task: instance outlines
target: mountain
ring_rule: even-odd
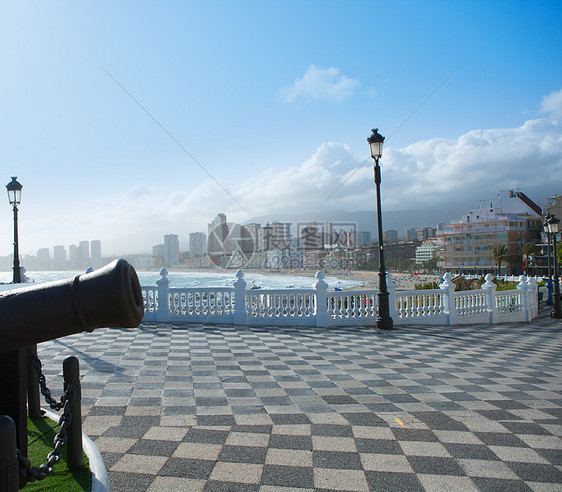
[[[377,222],[377,216],[376,211],[357,210],[359,211],[312,211],[293,214],[282,214],[258,216],[246,221],[245,224],[256,223],[264,225],[275,221],[299,224],[312,222],[357,223],[357,231],[370,231],[376,238]],[[382,222],[384,230],[397,230],[400,237],[405,237],[405,231],[410,228],[425,227],[435,227],[439,223],[449,223],[453,220],[458,219],[469,210],[470,204],[457,204],[446,208],[427,210],[407,210],[383,212]]]

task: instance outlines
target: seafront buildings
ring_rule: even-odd
[[[509,190],[500,192],[498,196],[499,204],[495,206],[483,207],[471,211],[459,220],[445,226],[443,231],[444,247],[439,265],[444,269],[476,274],[494,271],[496,264],[493,255],[493,248],[498,245],[506,245],[513,258],[521,259],[523,245],[528,242],[540,240],[542,225],[541,219],[542,209],[522,192]],[[511,267],[515,274],[521,272],[521,266],[516,264]]]
[[[290,223],[278,221],[242,224],[229,223],[225,213],[218,213],[208,224],[206,232],[191,232],[188,236],[188,249],[182,249],[180,234],[168,234],[163,237],[163,242],[154,246],[150,254],[122,255],[138,270],[162,268],[228,268],[291,270],[307,269],[332,271],[337,270],[378,269],[378,244],[373,242],[371,231],[361,231],[356,223],[320,221]],[[515,274],[522,273],[522,249],[524,244],[535,240],[541,252],[526,259],[525,267],[536,274],[548,274],[546,246],[541,243],[542,217],[547,211],[562,218],[562,194],[547,198],[543,209],[521,191],[505,190],[499,193],[494,203],[480,203],[480,207],[447,224],[413,227],[403,231],[403,236],[395,229],[384,230],[385,260],[390,271],[397,269],[402,271],[433,270],[481,274],[497,271],[492,249],[498,245],[507,245],[511,262],[503,261],[503,271]],[[92,240],[69,246],[67,251],[63,245],[54,246],[52,258],[48,248],[40,248],[35,256],[28,255],[21,259],[28,270],[84,270],[89,267],[98,268],[112,259],[102,257],[101,240]],[[0,269],[11,269],[11,257],[0,258]]]

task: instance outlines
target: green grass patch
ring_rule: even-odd
[[[67,492],[76,491],[90,491],[92,486],[92,479],[87,456],[84,453],[84,467],[77,471],[72,471],[68,470],[66,458],[66,447],[63,447],[62,458],[54,467],[55,473],[41,481],[29,482],[23,490],[58,490]],[[41,418],[28,418],[28,455],[32,466],[39,466],[47,461],[47,456],[54,448],[53,439],[60,429],[58,422],[55,422],[46,417]]]

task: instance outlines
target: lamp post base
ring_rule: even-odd
[[[394,329],[393,325],[393,321],[391,317],[382,318],[378,316],[375,322],[375,327],[378,329],[386,330],[390,330]]]
[[[386,286],[384,286],[384,291],[379,291],[377,295],[378,307],[378,315],[375,322],[375,327],[378,329],[389,330],[393,330],[393,321],[389,313],[389,295],[386,290]]]

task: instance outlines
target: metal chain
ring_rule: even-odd
[[[72,421],[71,405],[74,398],[74,394],[70,383],[62,396],[60,403],[53,399],[49,390],[46,385],[45,377],[42,373],[40,360],[34,356],[34,366],[37,372],[37,377],[41,387],[41,391],[52,409],[59,410],[63,407],[63,413],[59,419],[60,430],[54,439],[54,450],[47,455],[47,463],[32,467],[31,463],[27,457],[21,455],[19,449],[16,450],[20,473],[20,483],[24,483],[25,479],[30,482],[41,480],[54,473],[54,465],[60,461],[62,454],[62,449],[67,441],[67,430]]]
[[[39,383],[41,392],[45,398],[46,402],[50,405],[51,409],[58,411],[64,406],[65,402],[65,394],[62,395],[59,403],[53,398],[52,398],[50,389],[46,386],[46,379],[42,371],[42,364],[38,357],[34,355],[33,360],[33,365],[36,371],[36,378]]]

